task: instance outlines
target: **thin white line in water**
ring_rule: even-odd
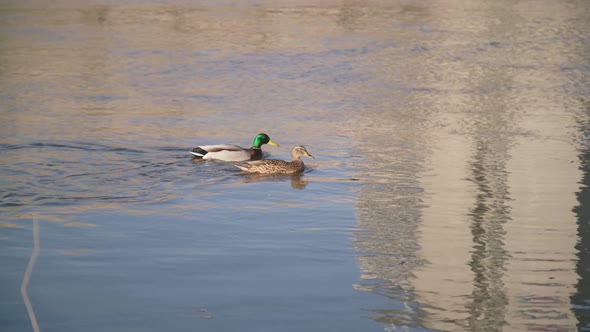
[[[39,227],[38,218],[39,217],[35,216],[33,222],[33,231],[34,247],[23,280],[21,287],[21,294],[25,303],[31,322],[32,326],[34,332],[38,332],[40,331],[35,315],[33,308],[28,296],[27,288],[30,278],[32,272],[37,258],[40,246],[39,235]]]

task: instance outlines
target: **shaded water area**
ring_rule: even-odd
[[[590,330],[590,2],[586,1],[162,1],[57,1],[6,1],[0,4],[0,330],[29,331],[32,325],[19,289],[33,248],[33,218],[39,219],[41,248],[27,289],[41,331],[567,331]],[[258,132],[266,132],[280,147],[262,146],[269,158],[289,159],[289,148],[302,143],[317,159],[306,159],[306,172],[298,176],[245,176],[231,163],[194,161],[187,152],[196,144],[235,143],[247,146]]]

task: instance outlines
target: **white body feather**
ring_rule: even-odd
[[[190,153],[198,157],[202,157],[202,159],[209,160],[215,159],[225,161],[245,161],[250,160],[251,156],[249,151],[237,145],[229,144],[220,144],[216,145],[205,145],[198,147],[204,150],[209,152],[204,155],[194,152],[190,151]]]

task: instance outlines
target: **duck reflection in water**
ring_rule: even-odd
[[[292,189],[305,189],[308,183],[308,181],[302,179],[302,175],[300,174],[291,175],[277,174],[241,174],[243,177],[243,181],[246,183],[263,182],[267,181],[272,182],[287,182],[290,178]]]

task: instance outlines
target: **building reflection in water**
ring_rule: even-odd
[[[576,136],[574,116],[564,113],[563,102],[571,98],[552,88],[557,83],[568,84],[568,78],[537,66],[542,62],[561,63],[569,61],[560,51],[541,55],[527,44],[530,32],[522,27],[522,7],[506,12],[491,7],[471,14],[484,16],[475,22],[474,17],[458,16],[445,22],[439,31],[460,31],[470,25],[472,35],[440,34],[449,39],[436,42],[439,53],[430,55],[428,46],[416,47],[420,54],[403,55],[404,49],[378,59],[372,65],[383,69],[375,75],[387,83],[393,76],[401,88],[390,90],[383,100],[370,101],[358,125],[371,131],[358,134],[358,141],[366,141],[365,164],[357,168],[368,184],[359,190],[357,203],[359,226],[365,231],[355,234],[354,243],[361,271],[361,281],[355,287],[393,299],[381,308],[369,308],[373,319],[391,326],[416,326],[448,331],[509,330],[572,330],[576,322],[569,301],[576,282],[574,270],[576,221],[572,210],[579,174],[575,161],[577,153],[570,138]],[[420,40],[427,45],[423,35],[413,36],[405,30],[407,40]],[[481,53],[475,54],[472,48],[459,45],[482,45]],[[437,15],[435,10],[422,15]],[[465,13],[449,11],[447,15]],[[495,40],[506,40],[507,46]],[[517,52],[526,56],[514,57]]]
[[[590,297],[590,101],[586,101],[583,110],[586,116],[579,120],[579,129],[582,134],[581,143],[581,151],[579,155],[580,165],[580,169],[582,172],[582,178],[580,182],[581,187],[577,194],[578,204],[574,209],[578,222],[577,231],[579,240],[576,245],[577,253],[577,258],[576,271],[579,277],[576,287],[576,292],[571,298],[574,313],[578,321],[578,330],[588,330],[590,327],[590,305],[589,301]]]
[[[504,224],[510,220],[510,209],[508,205],[510,198],[508,183],[507,163],[510,158],[509,147],[511,143],[511,136],[503,134],[503,129],[509,128],[510,122],[506,113],[507,109],[506,105],[498,105],[504,96],[500,96],[499,100],[487,99],[480,104],[478,114],[485,119],[479,119],[473,133],[473,141],[474,149],[472,160],[469,164],[471,174],[468,179],[475,184],[474,193],[475,199],[474,205],[468,214],[471,219],[470,227],[472,236],[473,246],[468,264],[473,274],[473,287],[471,300],[466,304],[469,316],[467,321],[469,330],[480,330],[503,326],[505,321],[507,298],[504,282],[505,266],[508,260],[508,254],[504,244]],[[493,138],[488,135],[490,131],[497,133]]]

